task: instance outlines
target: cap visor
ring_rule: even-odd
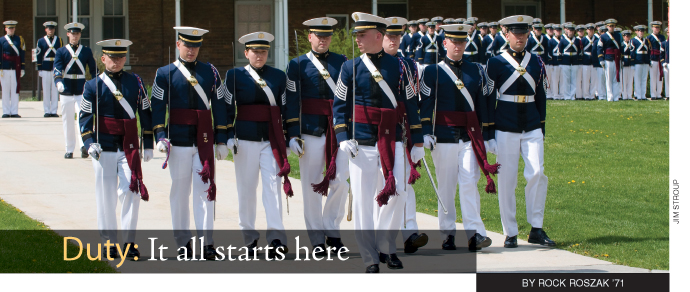
[[[333,32],[311,32],[317,36],[332,36],[333,34]]]
[[[513,33],[522,34],[527,33],[530,31],[526,28],[514,28],[509,30],[511,31],[509,32]]]
[[[186,45],[184,46],[191,47],[200,47],[202,46],[202,42],[190,42],[184,41],[182,42]]]

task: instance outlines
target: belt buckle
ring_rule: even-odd
[[[461,90],[465,87],[463,83],[460,79],[456,79],[455,84],[458,89]]]
[[[72,59],[77,60],[78,60],[78,56],[73,56]]]
[[[113,96],[117,99],[116,100],[120,101],[123,97],[122,93],[118,90],[114,90],[116,91],[112,92]]]
[[[193,76],[189,76],[187,79],[190,84],[194,87],[194,86],[198,85],[198,83],[197,79]]]
[[[516,101],[514,102],[521,103],[525,103],[526,101],[526,95],[517,95],[514,100]]]
[[[326,80],[331,77],[330,76],[329,72],[325,69],[325,68],[321,70],[320,73],[324,80]]]
[[[383,81],[383,77],[378,70],[377,70],[372,73],[372,77],[374,78],[377,83]]]

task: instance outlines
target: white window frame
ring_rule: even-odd
[[[41,17],[55,17],[59,20],[60,11],[59,0],[51,0],[56,2],[56,15],[52,16],[50,16],[38,15],[38,6],[37,1],[39,0],[33,0],[33,17],[32,21],[34,25],[32,29],[35,29],[36,25],[35,20],[36,22],[36,18]],[[37,41],[39,39],[46,35],[45,34],[44,30],[39,30],[41,31],[34,31],[33,38],[33,39],[36,43],[34,43],[34,47],[37,47]],[[58,34],[60,29],[56,29],[56,34]],[[63,40],[64,42],[64,37]]]
[[[542,8],[541,5],[541,1],[527,0],[519,1],[521,0],[511,0],[509,1],[502,1],[501,5],[501,9],[502,17],[508,17],[506,16],[505,7],[508,6],[520,6],[518,5],[527,6],[535,6],[536,8],[536,14],[534,17],[538,18],[542,18],[541,13]]]
[[[237,67],[244,66],[250,63],[248,61],[243,55],[244,45],[239,43],[238,39],[243,35],[239,35],[237,27],[238,21],[239,23],[238,7],[244,5],[271,5],[271,20],[269,33],[273,34],[275,37],[275,5],[274,1],[268,0],[237,0],[234,4],[234,32],[235,38],[233,39],[235,50],[234,62]],[[276,44],[272,42],[269,52],[269,56],[266,64],[273,67],[276,61],[276,52],[275,48]]]
[[[335,17],[344,17],[345,19],[345,29],[348,30],[350,29],[349,21],[351,16],[347,14],[326,14],[326,17],[330,17],[335,19]]]

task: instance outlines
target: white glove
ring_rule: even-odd
[[[144,162],[147,162],[151,160],[154,156],[153,149],[145,149],[144,152]]]
[[[342,141],[339,145],[340,150],[347,152],[350,156],[352,158],[357,156],[358,152],[357,147],[353,141],[351,140],[345,140],[347,141]]]
[[[603,61],[598,62],[600,63],[601,67],[605,68],[605,62]]]
[[[162,153],[167,153],[168,149],[167,150],[167,145],[161,141],[158,141],[157,144],[157,149]]]
[[[668,70],[668,63],[664,63],[663,66],[664,69]]]
[[[412,161],[412,162],[416,163],[420,160],[425,156],[425,152],[423,147],[413,146],[413,147],[410,152],[410,157]]]
[[[497,154],[497,144],[495,139],[492,139],[488,141],[488,147],[486,148],[488,152],[495,154]]]
[[[229,150],[225,145],[217,145],[215,148],[216,155],[216,159],[219,160],[226,160],[224,159],[228,156]]]
[[[235,144],[235,140],[234,138],[230,138],[229,140],[228,138],[226,145],[229,150],[233,150],[234,152],[233,148],[238,145]]]
[[[431,149],[436,147],[436,137],[431,135],[424,135],[424,148]]]
[[[60,93],[62,93],[64,90],[64,86],[62,82],[58,82],[57,84],[57,88]]]
[[[303,151],[302,146],[301,148],[298,142],[297,143],[297,138],[292,138],[289,143],[289,146],[293,153],[299,156],[301,155]]]
[[[89,148],[88,150],[88,154],[95,159],[101,155],[102,150],[97,144],[93,143],[92,143]]]
[[[22,69],[21,72],[20,77],[24,77],[25,73],[25,70]]]

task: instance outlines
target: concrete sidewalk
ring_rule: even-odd
[[[97,229],[93,170],[90,159],[81,159],[77,152],[74,159],[64,159],[64,142],[61,118],[43,118],[42,102],[23,102],[19,104],[19,113],[24,118],[0,120],[0,161],[4,161],[0,173],[0,195],[4,200],[25,212],[29,216],[43,222],[52,229]],[[502,244],[505,237],[498,233],[488,231],[488,236],[493,239],[493,246],[482,250],[477,256],[478,272],[651,272],[646,269],[623,266],[557,249],[546,248],[519,240],[519,247],[515,249],[504,249]],[[172,229],[168,196],[171,184],[169,171],[160,169],[165,157],[155,150],[155,157],[151,162],[142,163],[145,182],[150,193],[150,202],[141,202],[138,229]],[[234,163],[227,161],[217,163],[216,182],[218,188],[215,229],[239,229],[238,221],[239,215]],[[287,230],[305,229],[300,181],[291,179],[295,195],[289,202],[289,216],[283,201],[283,222]],[[420,230],[438,230],[437,218],[426,214],[416,213]],[[258,203],[256,230],[266,229],[265,216],[262,205]],[[440,249],[442,238],[437,234],[429,234],[430,242],[425,248]],[[353,229],[353,222],[342,221],[341,229]],[[400,251],[401,259],[404,263],[406,256]],[[463,229],[462,223],[457,223],[457,229]],[[355,239],[344,239],[353,244]]]

